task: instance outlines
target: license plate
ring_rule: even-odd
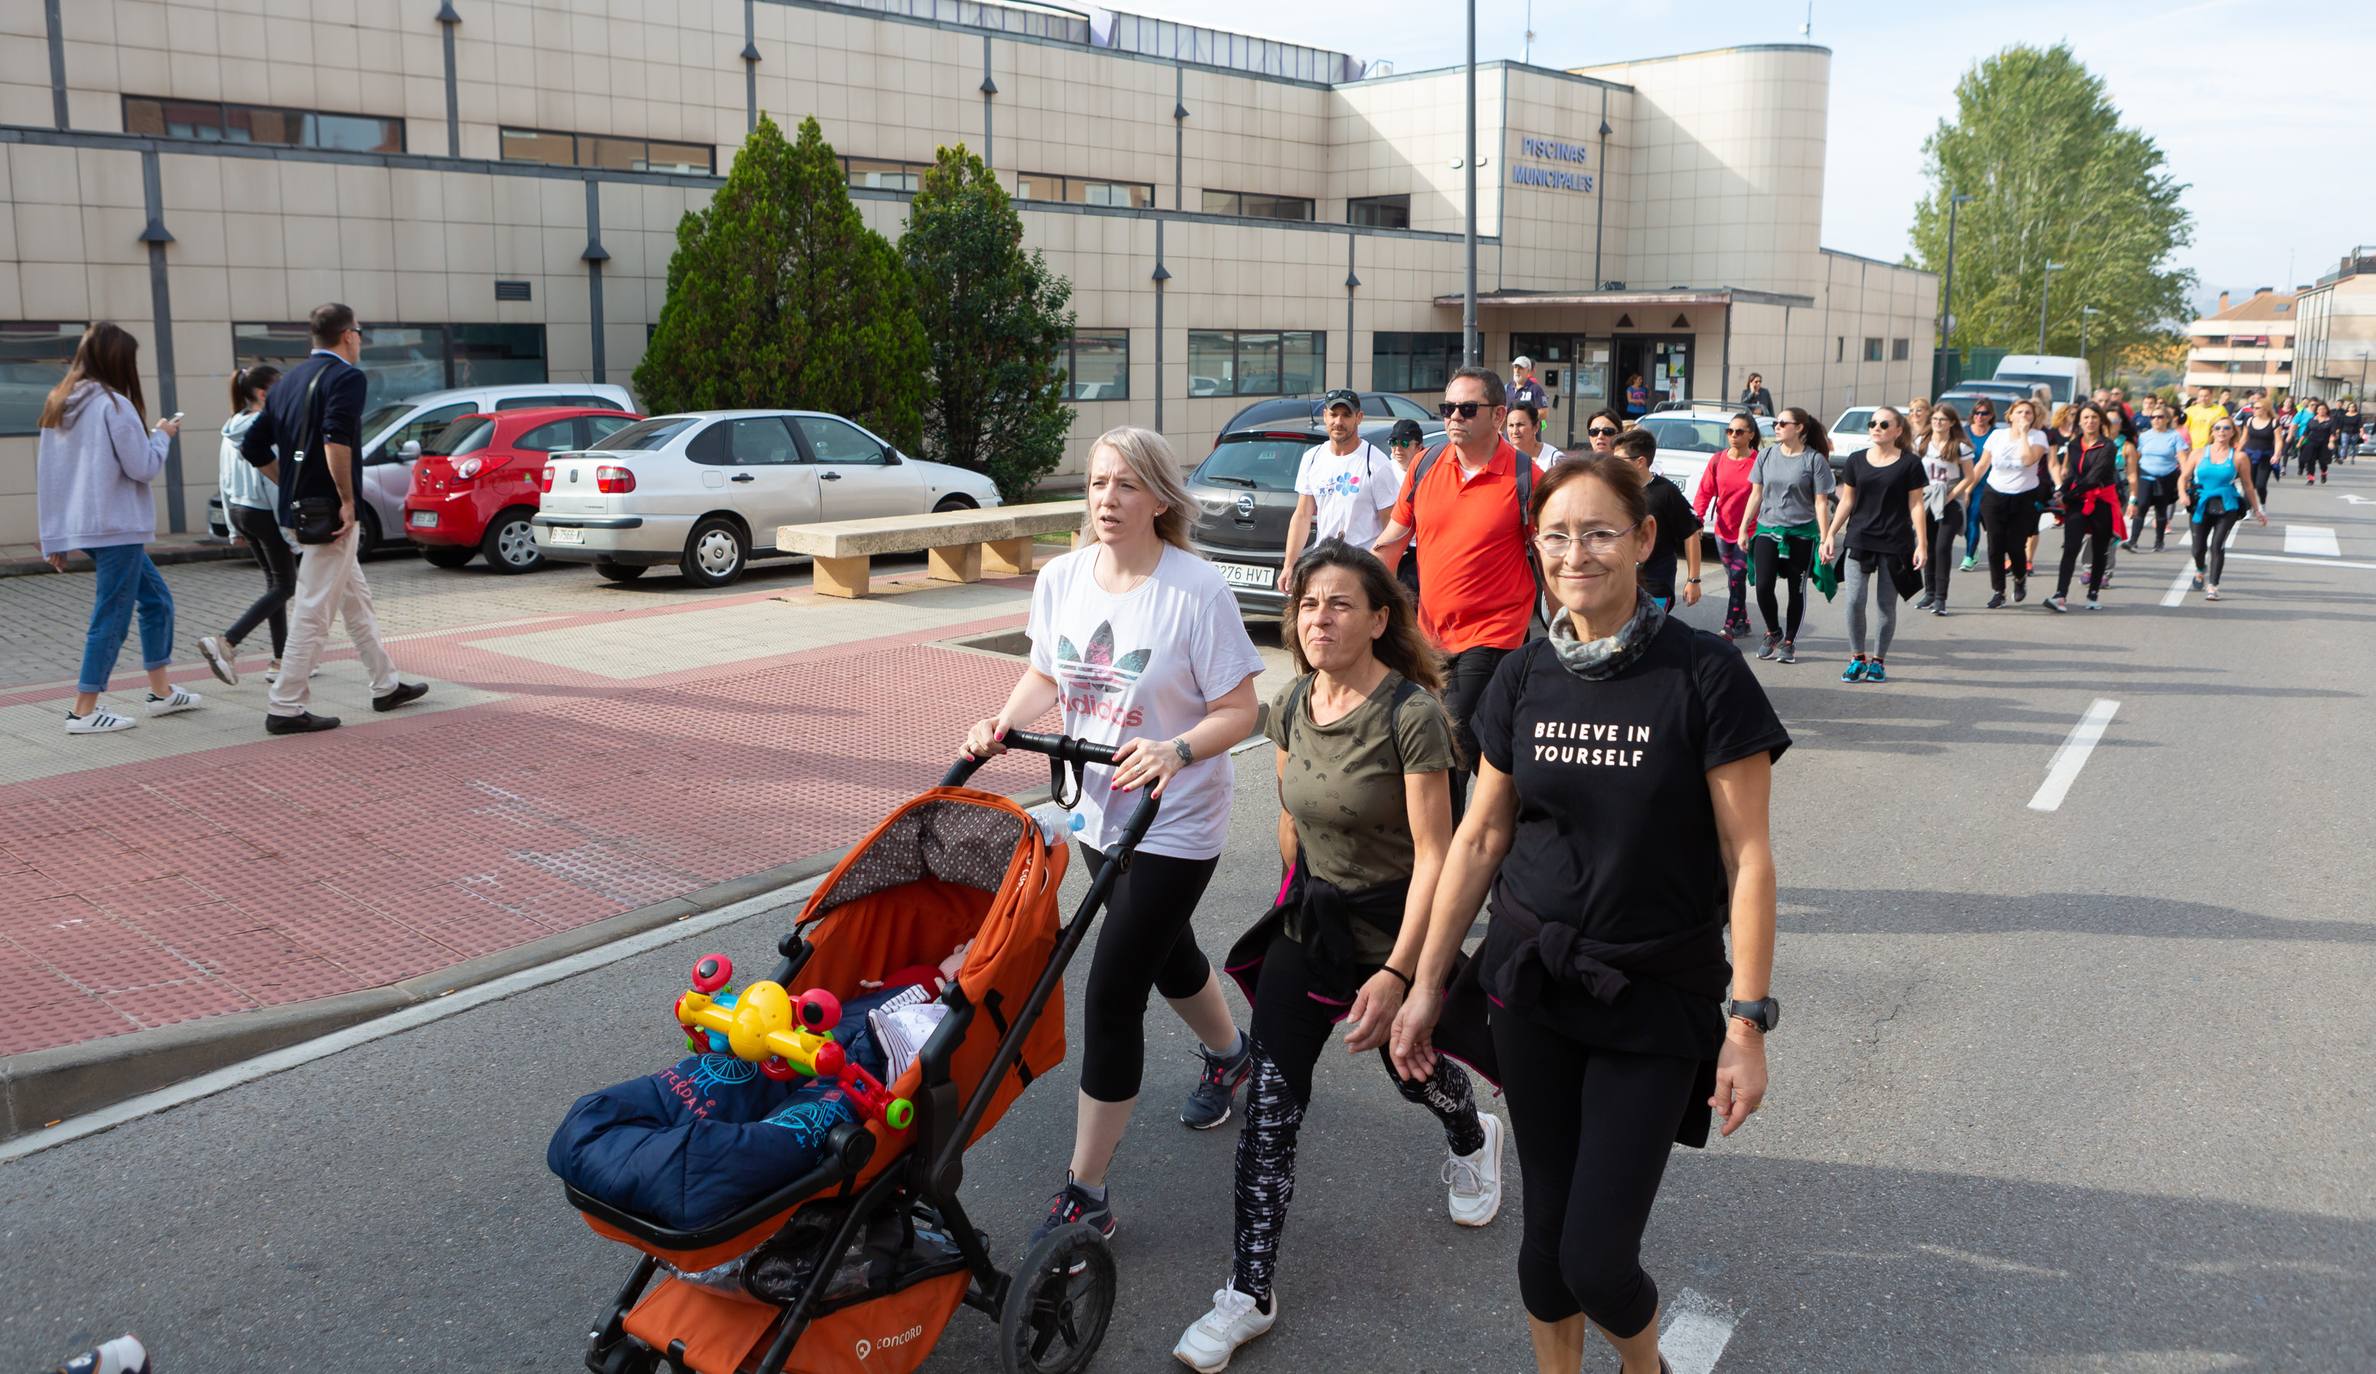
[[[582,528],[562,526],[550,526],[548,530],[551,542],[555,544],[575,544],[582,545],[584,541],[584,532]]]
[[[1267,567],[1226,562],[1215,562],[1213,566],[1227,585],[1262,590],[1275,589],[1277,575],[1275,571]]]
[[[418,510],[409,513],[408,520],[410,526],[417,528],[436,528],[439,523],[439,513],[434,511]]]

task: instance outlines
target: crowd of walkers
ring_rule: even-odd
[[[360,360],[364,332],[350,307],[332,302],[311,312],[312,353],[285,373],[269,365],[240,369],[229,381],[231,417],[222,430],[218,483],[228,525],[253,555],[266,581],[256,602],[222,631],[196,640],[200,655],[222,683],[239,685],[238,647],[260,626],[269,626],[267,732],[275,736],[335,729],[339,719],[309,711],[310,683],[334,622],[342,621],[369,675],[374,711],[394,710],[427,694],[427,684],[402,680],[377,631],[369,588],[361,569],[355,505],[362,484],[360,429],[367,387]],[[94,598],[76,690],[64,727],[69,735],[109,734],[135,728],[139,720],[100,703],[137,612],[148,717],[177,715],[203,706],[203,697],[169,681],[177,616],[170,588],[146,549],[157,533],[152,489],[181,426],[178,414],[148,425],[135,336],[110,321],[88,325],[64,377],[46,398],[37,440],[37,512],[41,551],[53,569],[64,572],[77,552],[95,566]]]

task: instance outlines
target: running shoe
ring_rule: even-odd
[[[2068,605],[2067,594],[2057,594],[2046,597],[2042,604],[2048,609],[2059,614],[2067,613]]]
[[[1947,614],[1946,602],[1940,601],[1931,608],[1931,613],[1936,617],[1945,617]]]
[[[2204,596],[2206,600],[2216,601],[2221,599],[2219,589],[2215,586],[2210,586],[2205,589]]]
[[[1853,658],[1842,673],[1841,680],[1845,683],[1857,683],[1865,680],[1867,670],[1865,657],[1859,656]]]
[[[1215,1128],[1230,1120],[1235,1092],[1251,1070],[1251,1042],[1241,1035],[1238,1053],[1232,1058],[1217,1057],[1199,1046],[1198,1054],[1203,1066],[1182,1110],[1180,1121],[1191,1129],[1206,1130]]]
[[[108,733],[136,728],[138,720],[120,714],[101,706],[84,715],[67,714],[65,732],[74,735]]]
[[[1991,598],[1986,604],[1986,609],[1996,609],[2004,607],[2007,603],[2007,596],[2000,591],[1993,594]]]
[[[1088,1224],[1110,1240],[1118,1227],[1109,1200],[1096,1197],[1068,1176],[1067,1185],[1052,1197],[1046,1214],[1031,1233],[1029,1244],[1035,1245],[1053,1231],[1076,1222]]]
[[[1440,1176],[1449,1187],[1448,1210],[1455,1224],[1466,1227],[1484,1227],[1496,1217],[1502,1200],[1502,1171],[1505,1130],[1500,1118],[1490,1113],[1478,1113],[1485,1142],[1471,1155],[1448,1155]]]
[[[1915,603],[1914,610],[1919,611],[1929,610],[1934,605],[1936,598],[1930,594],[1926,594]]]
[[[1885,683],[1887,679],[1883,661],[1878,658],[1869,660],[1864,678],[1865,682],[1874,684]]]
[[[2014,583],[2013,600],[2017,603],[2026,602],[2026,578],[2015,578]]]
[[[206,635],[199,638],[197,646],[202,656],[215,676],[227,685],[238,686],[239,676],[233,655],[235,651],[218,635]]]
[[[1256,1299],[1231,1287],[1215,1292],[1212,1309],[1185,1331],[1173,1350],[1174,1357],[1201,1374],[1212,1374],[1227,1368],[1236,1348],[1268,1332],[1279,1315],[1279,1301],[1275,1288],[1271,1296],[1271,1311],[1263,1313]]]
[[[1782,642],[1778,661],[1783,664],[1795,664],[1797,660],[1794,642],[1787,640]]]
[[[2099,600],[2095,596],[2090,596],[2085,600],[2084,605],[2085,609],[2092,612],[2101,610],[2102,606]]]
[[[1968,555],[1961,559],[1959,570],[1966,573],[1974,571],[1977,566],[1976,556]]]
[[[150,1374],[153,1366],[148,1353],[137,1338],[128,1334],[77,1355],[58,1368],[58,1374]]]
[[[1765,638],[1763,645],[1755,657],[1761,660],[1771,660],[1777,657],[1782,640],[1779,634],[1769,633]]]

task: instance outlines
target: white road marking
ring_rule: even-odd
[[[172,1108],[212,1096],[375,1040],[454,1016],[473,1008],[588,972],[734,923],[775,908],[804,901],[824,874],[714,910],[440,997],[340,1031],[263,1055],[66,1121],[0,1144],[0,1165]]]
[[[2308,555],[2330,558],[2339,558],[2341,552],[2336,529],[2329,527],[2288,524],[2285,528],[2284,553]]]
[[[2333,558],[2316,558],[2282,555],[2239,553],[2231,553],[2226,556],[2231,560],[2289,563],[2329,568],[2343,568],[2367,570],[2376,569],[2376,563],[2344,560]]]
[[[2028,803],[2029,809],[2044,812],[2056,811],[2119,708],[2118,701],[2098,698],[2093,702],[2051,761],[2046,779]]]
[[[2376,504],[2376,500],[2354,493],[2339,494],[2339,499],[2353,505]]]
[[[2191,564],[2182,568],[2160,602],[2162,607],[2175,607],[2182,604],[2187,593],[2192,587],[2194,574]]]
[[[1729,1308],[1686,1287],[1667,1302],[1667,1320],[1659,1336],[1660,1351],[1675,1374],[1711,1374],[1726,1347],[1738,1318]]]

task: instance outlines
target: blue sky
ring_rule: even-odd
[[[2207,306],[2219,293],[2310,281],[2332,268],[2354,243],[2376,243],[2376,4],[2343,0],[2134,0],[1992,1],[1953,8],[1898,0],[1816,0],[1811,38],[1834,53],[1823,240],[1828,247],[1894,260],[1907,251],[1913,204],[1922,190],[1920,144],[1952,107],[1954,83],[1975,59],[2010,43],[2066,40],[2106,85],[2125,122],[2153,136],[2188,193],[2196,240],[2178,259],[2201,279],[2197,303]],[[1806,0],[1650,0],[1632,4],[1535,0],[1533,62],[1557,68],[1754,42],[1798,41]],[[1129,10],[1391,60],[1405,72],[1460,63],[1466,43],[1458,5],[1400,0],[1305,0],[1287,7],[1270,0],[1123,0]],[[1479,0],[1479,59],[1520,57],[1526,0]],[[2290,166],[2317,165],[2310,196],[2290,188]]]

